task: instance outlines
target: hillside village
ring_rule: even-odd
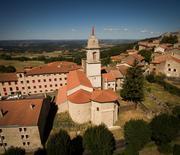
[[[0,101],[0,152],[2,153],[12,146],[24,148],[26,152],[33,152],[40,148],[44,147],[48,138],[59,128],[64,126],[60,123],[64,117],[68,118],[66,123],[70,122],[76,124],[73,131],[69,131],[71,127],[67,129],[69,133],[73,137],[80,135],[90,126],[104,124],[114,134],[116,141],[124,139],[122,131],[125,123],[132,119],[142,119],[150,122],[155,116],[160,114],[166,108],[166,114],[169,108],[157,95],[158,91],[153,94],[155,88],[160,90],[170,98],[174,98],[176,105],[170,104],[170,111],[179,104],[180,94],[172,94],[164,90],[161,84],[157,82],[151,83],[147,79],[145,83],[146,90],[145,97],[153,101],[153,104],[158,103],[151,110],[147,109],[153,105],[145,103],[136,107],[133,101],[126,101],[119,95],[122,89],[127,75],[130,68],[134,67],[135,64],[143,70],[143,77],[150,76],[154,77],[163,76],[163,80],[175,89],[180,89],[180,38],[178,38],[177,43],[162,43],[163,36],[152,40],[139,41],[133,49],[129,49],[115,56],[111,56],[111,62],[106,66],[102,66],[100,54],[101,46],[95,34],[94,27],[88,40],[86,48],[86,59],[82,59],[81,66],[73,62],[61,61],[53,62],[35,67],[29,67],[19,70],[14,73],[4,73],[0,74],[0,96],[2,101]],[[171,36],[171,34],[166,34],[165,36]],[[116,152],[119,149],[117,144]],[[50,115],[55,116],[50,119]],[[122,119],[126,116],[126,121]]]

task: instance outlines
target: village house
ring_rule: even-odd
[[[61,87],[67,84],[67,75],[69,71],[75,70],[80,68],[81,67],[72,62],[60,61],[62,62],[54,62],[46,64],[26,70],[16,72],[16,73],[5,73],[0,74],[0,96],[5,96],[12,95],[18,93],[25,95],[37,94],[53,92],[57,90]]]
[[[165,54],[165,52],[171,49],[172,48],[172,44],[160,44],[160,45],[154,48],[154,53]]]
[[[11,146],[24,148],[27,152],[33,151],[39,148],[42,148],[42,140],[44,132],[46,120],[49,110],[49,104],[48,100],[44,99],[23,99],[19,100],[12,100],[0,101],[0,140],[1,138],[0,145],[0,153],[2,153],[6,151]]]
[[[180,75],[180,59],[177,58],[171,55],[160,55],[162,56],[158,56],[154,57],[154,58],[150,65],[150,72],[152,72],[156,74],[163,74],[167,76],[168,77],[178,77],[179,79]]]

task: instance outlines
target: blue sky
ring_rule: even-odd
[[[156,36],[168,31],[176,31],[180,30],[180,0],[107,0],[0,0],[0,40],[29,39],[87,39],[93,25],[95,28],[97,37],[101,39],[138,39]]]

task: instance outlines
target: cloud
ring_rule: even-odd
[[[144,30],[139,31],[142,33],[147,33],[148,31],[144,29]]]
[[[126,28],[122,29],[125,31],[128,31],[128,29]]]
[[[71,31],[73,32],[78,31],[76,29],[72,28]]]
[[[104,28],[104,31],[120,31],[122,29],[116,28]]]

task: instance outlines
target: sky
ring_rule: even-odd
[[[172,32],[180,30],[180,0],[0,0],[0,40],[47,39],[53,39],[57,40],[62,39],[87,39],[91,31],[92,26],[95,26],[95,30],[96,36],[100,39],[140,39],[158,36],[165,32]]]

